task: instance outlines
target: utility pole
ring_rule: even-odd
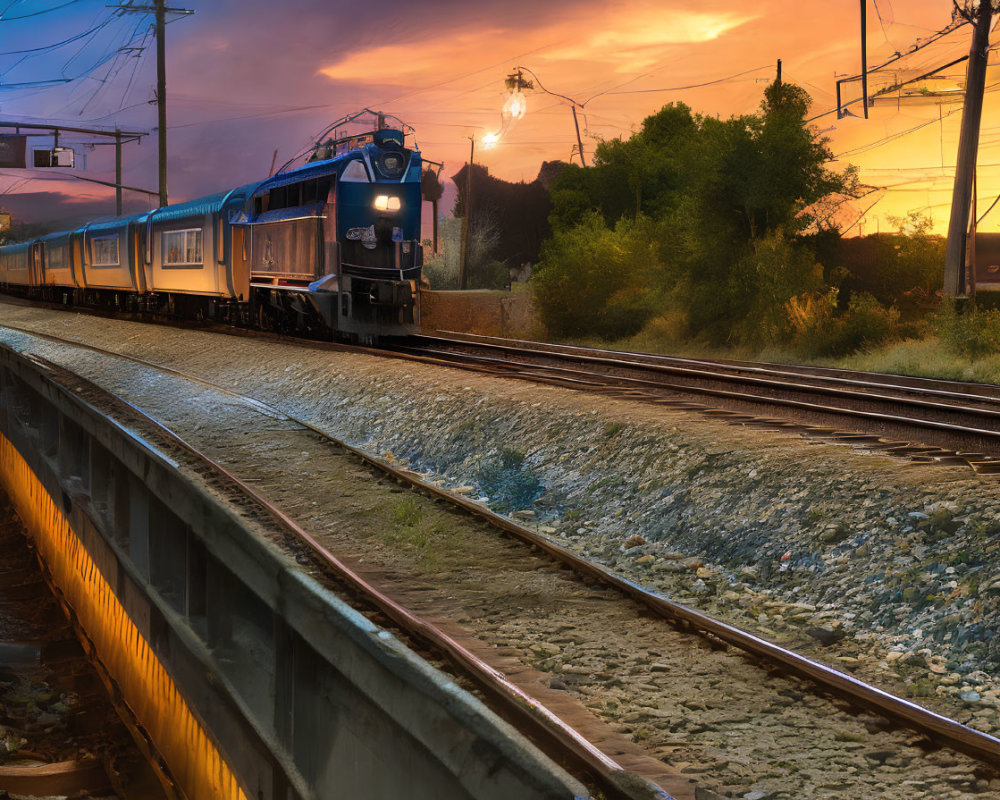
[[[582,166],[586,167],[581,135],[579,127],[577,111],[575,105],[571,105],[571,108],[573,116],[581,161]]]
[[[194,10],[166,7],[166,0],[152,0],[153,5],[139,5],[130,0],[125,2],[114,7],[123,13],[128,12],[153,13],[155,20],[155,32],[157,43],[157,76],[156,99],[158,110],[158,144],[159,204],[162,208],[168,204],[167,181],[167,127],[166,104],[166,65],[165,42],[166,13],[188,15],[193,14]]]
[[[469,239],[469,224],[471,211],[472,169],[474,158],[474,137],[470,136],[470,159],[467,169],[465,203],[465,213],[463,218],[462,237],[462,245],[459,276],[459,290],[466,290],[467,276],[467,266]]]
[[[166,71],[165,46],[165,0],[154,0],[155,10],[157,50],[157,84],[156,95],[158,111],[158,139],[159,203],[162,208],[168,205],[167,180]]]
[[[121,216],[123,211],[122,196],[122,134],[120,130],[116,128],[115,133],[115,156],[116,160],[115,164],[116,174],[115,182],[116,186],[116,216]]]
[[[780,88],[782,81],[782,63],[781,59],[777,59],[776,76],[776,83]]]
[[[580,158],[582,166],[586,167],[586,163],[579,126],[577,108],[584,110],[585,103],[580,103],[565,95],[550,91],[543,86],[535,73],[527,67],[517,66],[514,72],[507,76],[506,83],[508,90],[520,92],[523,88],[532,89],[536,88],[531,81],[522,78],[522,71],[528,72],[534,79],[539,90],[565,101],[570,105],[572,111]]]
[[[861,38],[861,66],[862,88],[864,115],[865,120],[869,118],[867,54],[867,0],[860,0]]]
[[[968,11],[969,16],[975,15],[975,25],[969,59],[964,103],[946,251],[943,289],[946,296],[958,297],[966,294],[965,265],[966,243],[969,228],[971,196],[976,165],[989,47],[989,32],[992,14],[992,0],[982,0],[977,9]]]

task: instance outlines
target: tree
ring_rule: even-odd
[[[613,229],[608,228],[599,212],[591,211],[580,224],[566,231],[556,232],[543,248],[542,267],[532,280],[543,323],[549,331],[560,336],[618,338],[636,333],[655,312],[661,301],[655,288],[662,266],[659,261],[655,223],[645,217],[634,220],[623,217]]]
[[[592,167],[584,169],[574,165],[564,171],[552,187],[552,226],[565,229],[577,224],[591,211],[600,211],[608,227],[613,227],[624,215],[635,219],[642,215],[659,219],[677,203],[678,193],[689,179],[689,151],[697,136],[697,120],[685,104],[669,104],[655,114],[645,119],[639,132],[627,139],[617,138],[600,142],[597,146]]]
[[[472,214],[469,225],[473,228],[491,229],[494,248],[489,257],[506,265],[518,267],[525,262],[536,263],[542,243],[549,233],[548,219],[550,208],[549,190],[541,179],[547,165],[534,181],[513,183],[490,176],[486,168],[477,164],[472,167]],[[466,204],[466,173],[469,165],[465,165],[451,178],[459,189],[453,214],[459,217],[464,216]]]
[[[723,120],[693,114],[685,104],[671,104],[645,119],[641,129],[629,139],[613,139],[599,144],[592,169],[567,168],[553,186],[552,238],[544,250],[538,285],[542,302],[562,302],[552,292],[554,275],[547,275],[551,262],[563,267],[571,253],[577,259],[579,280],[638,288],[628,275],[611,273],[599,278],[615,259],[610,254],[592,247],[578,252],[573,235],[589,242],[612,241],[637,253],[648,245],[657,251],[655,272],[645,276],[647,300],[632,299],[632,309],[647,308],[649,296],[683,313],[695,333],[715,342],[753,342],[781,336],[785,305],[793,296],[822,289],[822,273],[801,233],[815,222],[811,211],[827,194],[850,191],[851,173],[835,173],[825,166],[832,157],[825,143],[807,123],[808,93],[793,84],[775,83],[766,88],[759,112]],[[615,291],[585,293],[590,303],[604,296],[603,307],[589,309],[592,320],[606,319]],[[654,241],[624,241],[624,237],[656,236]],[[588,261],[599,255],[608,260],[604,266]],[[621,227],[623,220],[652,222]],[[563,319],[568,312],[558,311],[551,318]]]

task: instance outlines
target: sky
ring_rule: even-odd
[[[170,202],[178,202],[257,180],[302,151],[336,119],[366,107],[395,115],[408,123],[425,158],[443,163],[442,178],[450,178],[469,160],[470,137],[476,141],[475,160],[500,179],[532,181],[545,160],[578,158],[571,106],[540,87],[577,101],[586,163],[599,140],[630,136],[648,115],[670,102],[685,102],[697,113],[724,117],[755,112],[781,58],[783,79],[804,87],[813,98],[814,124],[838,159],[831,167],[857,166],[870,194],[843,209],[842,224],[851,236],[895,229],[893,218],[922,213],[943,233],[947,227],[964,83],[964,62],[876,101],[865,121],[860,102],[849,107],[856,116],[836,118],[835,81],[860,72],[860,3],[843,0],[758,1],[606,0],[393,0],[361,5],[340,0],[179,0],[169,6],[194,10],[191,15],[169,14],[166,38]],[[156,190],[155,44],[150,13],[119,11],[110,0],[0,0],[0,123],[38,121],[154,132],[124,149],[125,185]],[[904,56],[869,78],[872,92],[918,76],[968,54],[972,32],[968,24],[926,45],[952,23],[951,0],[867,0],[869,67],[878,66],[899,52]],[[49,223],[114,212],[113,190],[67,178],[68,170],[0,170],[0,205],[25,221]],[[978,181],[979,215],[1000,195],[1000,68],[989,68]],[[481,145],[482,135],[500,129],[505,76],[516,66],[530,69],[541,83],[527,93],[527,112],[490,150]],[[80,176],[114,181],[113,149],[64,135],[59,143],[74,146]],[[126,211],[151,208],[156,198],[126,192]],[[1000,203],[979,227],[1000,232]],[[847,82],[843,100],[858,100],[861,84]],[[51,145],[51,139],[33,138],[30,146]]]

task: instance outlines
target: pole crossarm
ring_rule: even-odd
[[[149,135],[149,132],[139,131],[131,131],[111,129],[92,129],[60,125],[40,123],[30,123],[0,120],[0,128],[9,128],[33,130],[43,130],[76,133],[95,136],[103,136],[115,139],[118,135],[136,140]]]
[[[150,6],[141,6],[126,3],[126,4],[113,5],[109,4],[106,7],[129,12],[156,13],[157,9],[156,5]],[[190,15],[196,13],[191,9],[165,7],[163,10],[165,13],[185,15]]]

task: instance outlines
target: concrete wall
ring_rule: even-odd
[[[527,286],[521,285],[513,292],[482,290],[454,291],[440,291],[422,290],[421,295],[421,327],[425,334],[432,335],[438,331],[452,331],[510,338],[527,339],[537,338],[538,334],[531,294]]]
[[[0,477],[39,547],[39,552],[102,662],[163,760],[180,797],[275,798],[575,798],[587,792],[473,697],[319,585],[269,543],[246,528],[235,513],[185,474],[172,458],[92,410],[31,363],[3,347],[0,360]]]

